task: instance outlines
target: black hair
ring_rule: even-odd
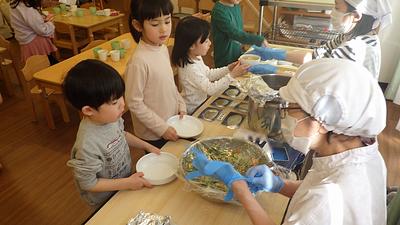
[[[349,33],[351,38],[358,37],[356,36],[364,35],[372,31],[373,29],[373,25],[376,19],[372,16],[370,15],[362,14],[362,16],[355,26]],[[347,10],[346,12],[348,13],[356,11],[356,8],[355,8],[346,1],[345,2],[347,6]]]
[[[200,39],[200,43],[204,43],[205,40],[209,37],[210,31],[210,26],[208,22],[199,18],[191,16],[188,16],[179,21],[176,28],[175,35],[175,40],[172,52],[171,59],[173,65],[183,67],[189,63],[193,63],[188,56],[190,47],[194,44]]]
[[[142,34],[134,28],[132,24],[133,20],[136,20],[143,26],[144,21],[156,18],[162,16],[160,15],[165,15],[172,14],[173,10],[173,6],[170,0],[131,0],[130,11],[129,22],[129,26],[130,32],[137,44],[140,40]]]
[[[20,4],[18,3],[23,2],[27,7],[31,7],[36,9],[40,11],[41,7],[41,0],[11,0],[9,3],[9,4],[11,8],[15,8]]]
[[[115,69],[99,60],[89,59],[80,62],[68,71],[63,83],[63,92],[69,102],[80,111],[85,106],[89,106],[97,110],[103,104],[120,98],[124,94],[125,86],[123,79]]]

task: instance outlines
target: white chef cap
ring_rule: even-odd
[[[349,60],[329,58],[324,58],[309,62],[301,66],[296,73],[290,80],[286,86],[280,88],[279,92],[282,98],[291,103],[298,103],[302,109],[320,122],[327,130],[339,134],[343,134],[351,136],[374,137],[380,133],[386,125],[386,103],[382,92],[377,82],[366,68],[359,64]]]
[[[392,23],[392,14],[391,16],[392,10],[389,1],[390,0],[344,0],[348,3],[355,8],[360,13],[372,16],[377,19],[376,20],[375,24],[374,22],[373,29],[374,29],[380,25],[380,30],[383,30],[384,28]]]

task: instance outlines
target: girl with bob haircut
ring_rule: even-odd
[[[210,48],[211,42],[209,38],[210,30],[210,26],[207,21],[191,16],[181,19],[176,28],[175,37],[175,43],[172,52],[172,64],[178,67],[179,81],[182,88],[182,95],[187,107],[188,114],[191,114],[207,99],[208,95],[213,95],[229,87],[229,85],[235,78],[244,74],[247,72],[248,66],[246,65],[242,65],[238,62],[231,63],[230,65],[223,67],[214,69],[210,69],[203,61],[202,56],[205,56]]]

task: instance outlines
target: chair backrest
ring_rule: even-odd
[[[86,46],[79,51],[82,52],[83,52],[90,49],[95,47],[106,42],[106,40],[96,40],[92,41]]]
[[[1,35],[0,36],[0,47],[6,48],[7,49],[6,53],[6,57],[12,60],[13,60],[13,58],[11,54],[10,47],[11,49],[10,42]]]
[[[30,56],[26,61],[26,63],[23,69],[21,70],[23,74],[25,79],[27,82],[31,82],[33,79],[33,75],[37,72],[46,68],[50,66],[50,63],[47,56],[45,55],[32,55],[34,56]]]
[[[54,22],[55,28],[55,37],[54,37],[56,41],[59,40],[63,39],[67,39],[74,40],[75,38],[75,31],[72,25],[70,25],[63,23],[58,22]],[[66,37],[68,38],[65,38]]]

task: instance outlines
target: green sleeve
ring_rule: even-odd
[[[218,9],[213,11],[213,13],[212,18],[213,22],[218,29],[226,34],[229,38],[239,42],[243,44],[250,44],[250,45],[254,44],[260,46],[265,38],[262,36],[253,34],[243,31],[242,26],[241,24],[240,27],[234,25],[231,20],[229,16],[226,11],[222,9]],[[241,16],[239,10],[239,15],[235,15],[237,16]],[[240,21],[242,21],[241,18]]]

